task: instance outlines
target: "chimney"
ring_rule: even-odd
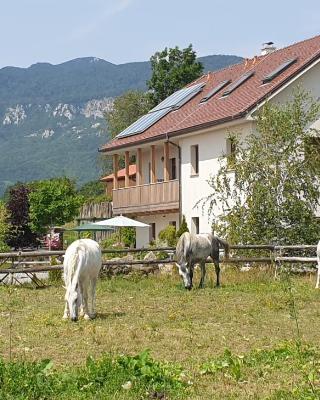
[[[261,55],[266,55],[271,53],[275,51],[276,49],[276,47],[275,47],[273,42],[265,42],[267,43],[263,43],[261,51]]]

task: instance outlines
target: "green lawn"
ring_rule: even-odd
[[[21,361],[52,360],[49,373],[45,373],[45,378],[53,380],[48,394],[37,397],[35,391],[31,396],[27,391],[19,397],[6,388],[6,399],[62,398],[123,399],[129,398],[242,399],[317,399],[319,382],[320,306],[320,291],[314,290],[315,276],[292,277],[292,296],[285,280],[275,281],[272,273],[258,270],[241,273],[231,268],[222,273],[222,289],[213,288],[214,276],[210,267],[205,290],[184,291],[179,276],[126,277],[100,281],[97,292],[97,319],[93,321],[66,322],[62,320],[64,289],[60,286],[53,286],[39,290],[23,287],[11,289],[0,287],[0,355],[5,360],[0,366],[0,385],[2,364],[3,381],[8,380],[14,368],[29,377],[25,370],[37,368],[47,371],[46,363],[33,367]],[[119,354],[132,355],[140,354],[144,349],[150,349],[151,376],[133,366],[139,362],[129,359],[129,365],[124,366],[119,359]],[[293,317],[293,305],[297,313],[302,345],[297,347],[296,321]],[[154,382],[153,372],[158,377],[168,369],[172,372],[161,382]],[[103,382],[98,385],[93,376],[105,370]],[[132,388],[128,390],[121,388],[127,380],[133,382]],[[98,361],[86,366],[88,356],[92,357]],[[61,380],[68,383],[63,386],[53,386]],[[16,364],[8,364],[10,353]]]

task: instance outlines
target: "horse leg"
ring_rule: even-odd
[[[206,272],[205,261],[204,259],[203,262],[202,260],[200,264],[201,272],[201,280],[200,278],[199,288],[204,288],[204,281]]]
[[[84,317],[85,313],[84,311],[84,307],[82,293],[79,294],[80,298],[80,308],[79,315],[80,317]]]
[[[91,299],[90,316],[91,318],[95,318],[96,316],[95,308],[96,292],[96,286],[97,280],[95,277],[91,282]]]
[[[65,301],[65,305],[63,317],[61,318],[66,319],[68,319],[69,315],[68,307],[68,303],[69,302]]]
[[[193,282],[194,266],[191,262],[189,265],[189,273],[191,285],[192,288]]]
[[[214,262],[216,275],[216,287],[220,287],[220,271],[219,260],[215,260]]]
[[[319,288],[320,278],[320,257],[318,260],[318,264],[317,279],[315,288],[317,289]]]
[[[90,319],[88,307],[88,292],[87,288],[88,286],[86,281],[80,285],[80,290],[82,299],[83,311],[84,319],[88,320],[89,319]]]

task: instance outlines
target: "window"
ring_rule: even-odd
[[[279,66],[274,70],[267,75],[262,79],[262,83],[264,84],[270,82],[288,68],[297,61],[297,58],[293,58],[293,59],[286,60],[284,63]]]
[[[199,173],[199,147],[198,145],[194,145],[192,146],[191,147],[191,175],[198,175]]]
[[[176,228],[176,221],[169,221],[169,225],[174,226],[175,230]]]
[[[241,76],[239,79],[229,86],[227,90],[223,92],[222,97],[225,96],[229,95],[231,93],[245,82],[251,77],[254,75],[254,71],[249,71]]]
[[[154,223],[150,223],[150,241],[154,241],[156,238],[156,224]]]
[[[208,91],[207,95],[202,98],[200,102],[201,103],[208,101],[209,99],[221,90],[230,83],[231,83],[231,80],[225,80],[221,82],[216,86],[209,92]]]
[[[233,138],[228,138],[226,141],[226,147],[227,151],[226,152],[228,169],[229,168],[231,169],[234,168],[236,152],[236,146],[235,139]]]
[[[192,217],[191,229],[191,233],[194,234],[199,234],[199,217]]]
[[[177,178],[176,169],[176,158],[171,158],[170,161],[170,180],[175,180]]]

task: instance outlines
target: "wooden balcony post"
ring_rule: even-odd
[[[151,169],[150,173],[151,179],[151,183],[156,183],[156,179],[155,162],[155,145],[151,145]]]
[[[113,189],[118,189],[118,170],[119,158],[118,154],[114,154],[113,157],[113,172],[114,176],[113,183]]]
[[[125,154],[125,187],[129,187],[130,186],[129,173],[129,151],[126,151]]]
[[[142,149],[140,148],[138,148],[137,151],[136,164],[137,162],[136,180],[137,187],[138,186],[142,184]]]
[[[164,145],[164,181],[169,181],[170,177],[169,170],[169,142],[165,142]]]

